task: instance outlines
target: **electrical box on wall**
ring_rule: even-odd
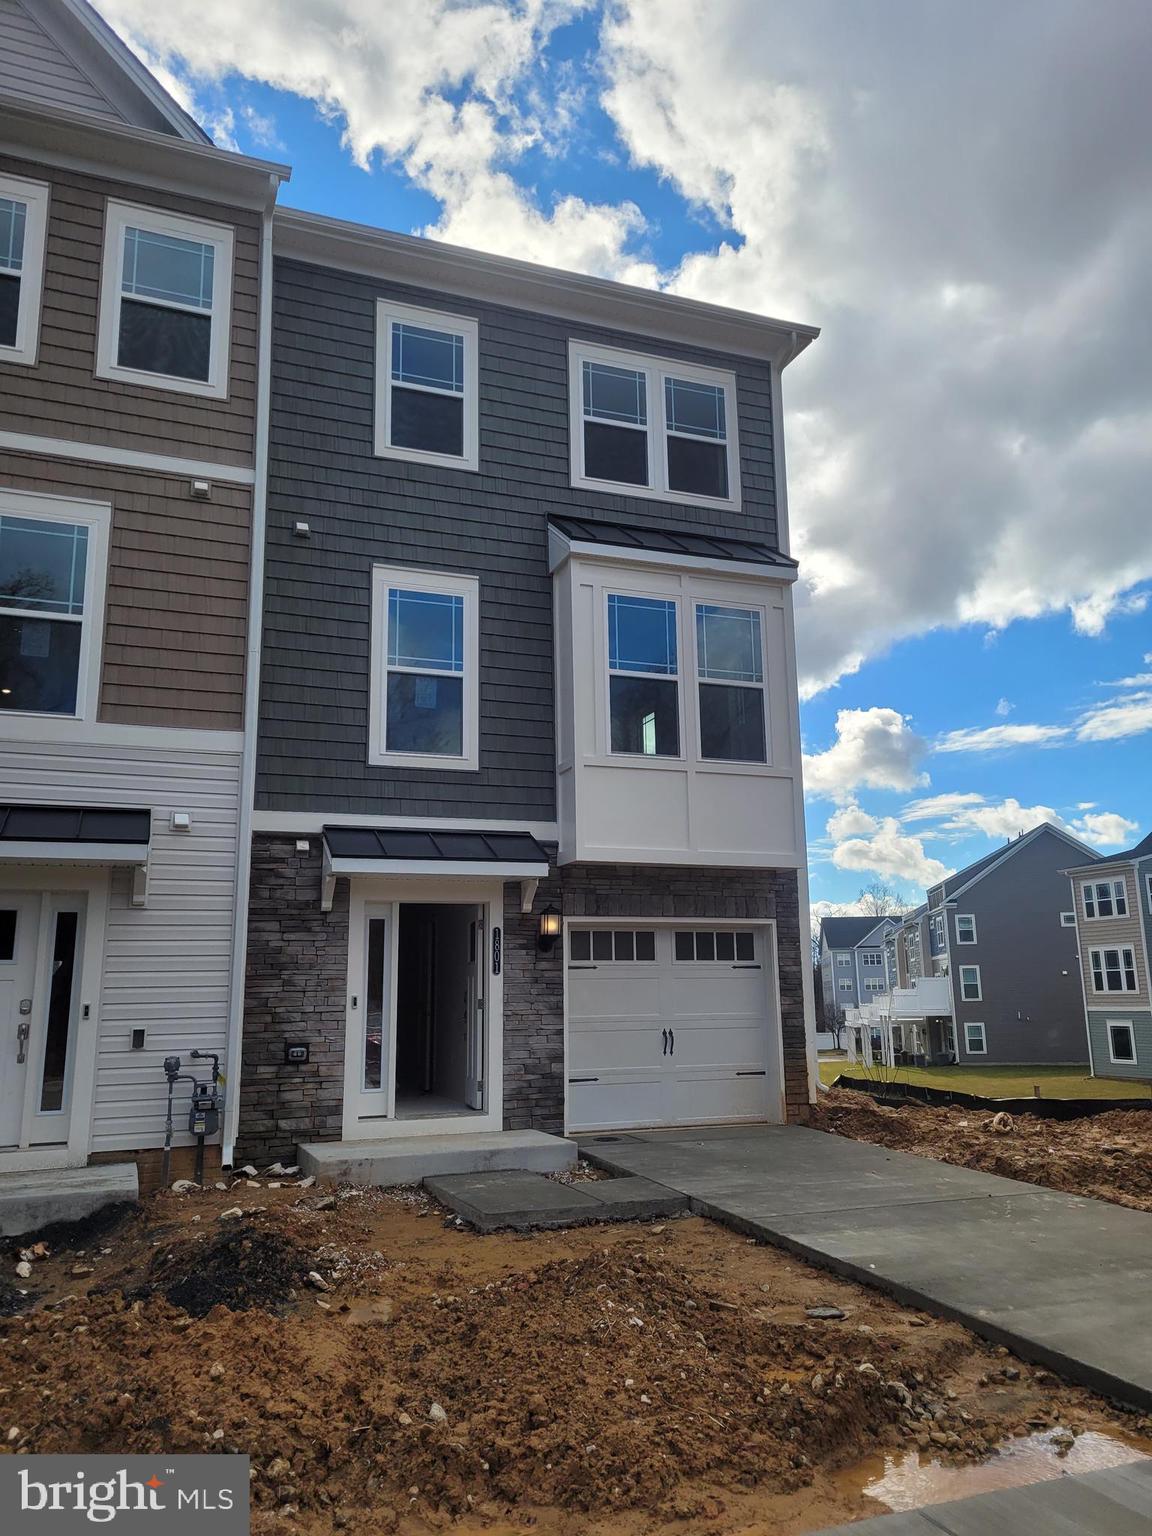
[[[309,1046],[305,1044],[299,1044],[285,1043],[285,1063],[291,1065],[300,1065],[309,1063]]]

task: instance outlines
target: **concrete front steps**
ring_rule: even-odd
[[[350,1183],[383,1187],[416,1184],[429,1177],[518,1169],[544,1173],[560,1171],[573,1165],[579,1156],[575,1142],[534,1130],[442,1134],[302,1144],[298,1148],[298,1161],[303,1173],[325,1183]]]
[[[135,1162],[93,1165],[81,1168],[0,1173],[0,1237],[13,1237],[36,1231],[50,1223],[79,1220],[110,1204],[137,1201],[139,1194],[138,1176]]]

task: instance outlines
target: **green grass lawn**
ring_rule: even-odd
[[[819,1063],[820,1080],[828,1086],[843,1072],[858,1078],[868,1078],[879,1086],[881,1082],[920,1084],[935,1088],[991,1097],[1015,1098],[1033,1096],[1035,1086],[1039,1086],[1041,1097],[1060,1098],[1149,1099],[1152,1095],[1152,1084],[1089,1076],[1085,1068],[1044,1066],[1028,1067],[1009,1066],[875,1069],[849,1063],[842,1058],[822,1057]]]

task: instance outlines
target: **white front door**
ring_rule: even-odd
[[[574,924],[568,929],[568,1129],[582,1130],[704,1123],[778,1117],[778,1090],[771,1065],[776,1024],[767,929],[740,924],[647,927],[640,921],[620,920],[614,927]]]
[[[0,1146],[5,1152],[68,1143],[80,1005],[80,981],[86,901],[83,894],[0,890]]]

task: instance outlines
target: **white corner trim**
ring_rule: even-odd
[[[252,486],[255,480],[255,470],[250,467],[214,463],[123,448],[105,443],[92,443],[71,439],[61,439],[20,432],[0,430],[0,448],[10,451],[148,471],[156,473]]]
[[[15,342],[10,345],[0,345],[0,362],[33,366],[37,360],[40,325],[46,234],[51,190],[47,184],[5,174],[0,176],[0,196],[25,203],[26,211]]]

